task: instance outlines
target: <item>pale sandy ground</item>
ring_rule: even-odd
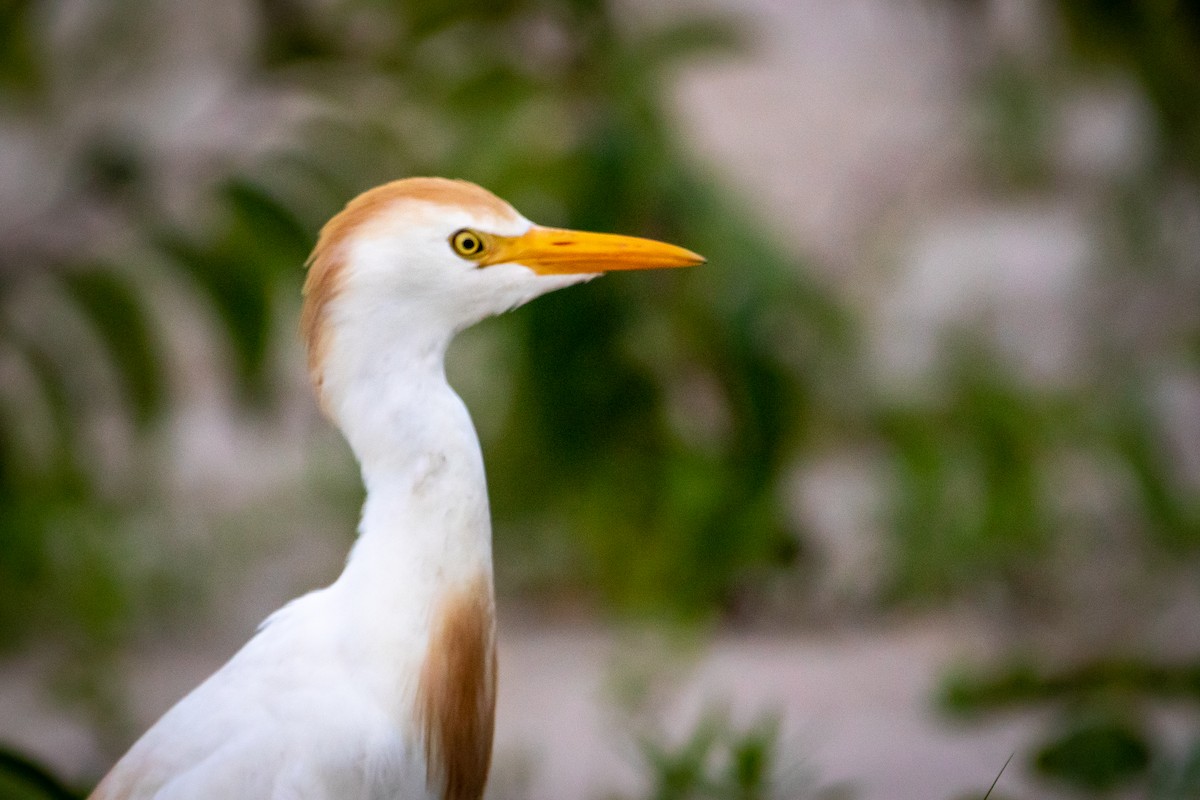
[[[962,191],[965,115],[962,103],[964,54],[952,20],[929,10],[941,4],[907,1],[729,0],[714,6],[746,15],[761,43],[749,57],[686,71],[677,92],[680,117],[692,131],[696,152],[791,245],[814,256],[831,281],[849,286],[881,265],[871,257],[881,246],[910,255],[917,267],[898,271],[896,303],[867,290],[857,300],[886,319],[909,323],[898,354],[884,349],[879,358],[889,370],[906,359],[921,365],[921,336],[953,315],[957,303],[998,293],[1006,302],[1033,307],[1012,331],[1018,354],[1031,334],[1044,343],[1038,324],[1065,314],[1054,299],[1070,293],[1083,246],[1072,209],[1049,198],[1046,208],[996,212]],[[947,667],[962,658],[987,660],[996,644],[977,620],[907,621],[865,630],[780,636],[722,634],[687,659],[665,663],[663,724],[678,736],[711,702],[728,702],[737,720],[748,722],[764,711],[782,714],[786,758],[797,757],[813,788],[846,783],[862,800],[944,800],[986,787],[1009,755],[1028,743],[1040,720],[1028,716],[1004,717],[979,727],[950,726],[933,715],[932,696]],[[605,629],[543,628],[508,623],[502,638],[502,674],[493,793],[498,797],[569,800],[638,790],[627,726],[612,709],[611,685],[637,646]],[[138,723],[146,724],[226,658],[265,612],[287,595],[276,588],[270,598],[251,588],[230,593],[254,599],[215,617],[211,628],[142,643],[129,653],[126,674]],[[0,665],[0,739],[21,745],[73,776],[95,775],[103,759],[82,728],[32,689],[46,664],[33,658]],[[861,576],[864,509],[803,508],[847,584]],[[1001,255],[994,274],[964,278],[953,271],[972,248]],[[1018,35],[1028,20],[1019,3],[996,3],[997,36]],[[1023,767],[1015,762],[1000,785],[1012,796],[1046,796],[1023,785]],[[226,457],[246,442],[226,433]],[[1044,276],[1037,291],[1022,291],[1029,275]],[[220,423],[211,426],[182,442],[209,438]],[[649,18],[661,12],[647,2],[635,4]],[[1045,349],[1036,343],[1025,348],[1039,358]]]

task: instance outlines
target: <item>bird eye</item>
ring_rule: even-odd
[[[475,258],[481,255],[485,248],[482,237],[474,231],[468,229],[464,229],[453,234],[450,240],[451,245],[457,254],[466,258]]]

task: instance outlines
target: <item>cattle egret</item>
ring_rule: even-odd
[[[270,616],[232,659],[164,715],[124,756],[93,792],[92,800],[262,800],[405,799],[478,800],[484,791],[491,755],[496,681],[494,595],[489,509],[480,447],[467,410],[444,375],[444,355],[455,333],[483,319],[515,308],[547,292],[591,279],[604,271],[689,266],[704,260],[688,250],[647,239],[537,227],[499,198],[472,183],[436,178],[410,178],[382,185],[355,198],[323,228],[309,262],[301,324],[310,372],[322,409],[343,432],[359,462],[367,492],[356,541],[341,574],[332,584],[294,600]]]

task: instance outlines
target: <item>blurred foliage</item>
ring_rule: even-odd
[[[1017,704],[1030,704],[1051,701],[1066,701],[1074,703],[1087,703],[1111,696],[1130,695],[1162,700],[1200,703],[1200,665],[1192,664],[1172,665],[1150,664],[1140,659],[1094,661],[1059,673],[1046,673],[1031,665],[1011,667],[994,677],[977,678],[959,677],[947,686],[943,700],[946,709],[965,714],[995,710]]]
[[[1200,14],[1195,3],[1051,1],[1048,57],[1007,50],[977,57],[978,164],[985,189],[1019,201],[1065,188],[1080,193],[1101,245],[1087,288],[1093,308],[1078,375],[1050,389],[1019,373],[978,330],[951,331],[930,392],[896,398],[870,377],[857,313],[772,240],[688,155],[670,92],[674,70],[689,61],[745,53],[751,36],[737,21],[699,11],[639,19],[605,0],[412,1],[233,0],[208,17],[159,0],[99,0],[68,14],[61,3],[14,0],[0,5],[0,132],[11,140],[0,233],[0,645],[51,629],[84,650],[107,649],[166,597],[176,573],[143,552],[164,497],[155,444],[179,399],[169,330],[181,303],[155,294],[166,285],[211,323],[237,396],[262,414],[279,399],[274,363],[280,330],[291,334],[304,258],[320,225],[358,191],[405,174],[441,174],[479,181],[542,223],[645,234],[677,242],[709,257],[703,270],[607,279],[552,296],[487,326],[487,368],[463,383],[469,406],[490,416],[481,427],[492,486],[502,587],[528,595],[600,597],[599,606],[689,620],[769,605],[774,578],[820,563],[805,529],[784,515],[791,473],[816,453],[856,447],[882,460],[882,599],[921,602],[1001,596],[1014,608],[1070,579],[1063,541],[1121,539],[1147,557],[1192,564],[1200,547],[1200,500],[1160,401],[1164,376],[1195,381],[1200,370],[1200,281],[1192,242],[1200,162]],[[1062,102],[1097,70],[1133,80],[1156,115],[1146,164],[1083,189],[1057,165],[1053,149]],[[1059,467],[1070,456],[1112,473],[1118,489],[1081,508],[1067,504]],[[662,772],[687,776],[687,759],[718,744],[712,736],[685,753],[658,752]],[[179,56],[193,47],[209,54],[202,68]],[[24,155],[43,160],[20,182]],[[213,81],[203,92],[187,88],[187,77]],[[802,588],[776,603],[803,606]]]
[[[711,714],[701,720],[690,737],[677,748],[671,748],[646,736],[639,744],[653,782],[648,797],[654,800],[688,800],[692,798],[738,798],[742,800],[771,797],[772,763],[778,732],[777,722],[766,720],[740,735],[731,730],[727,718]]]
[[[7,800],[82,800],[88,795],[84,792],[67,786],[46,767],[33,761],[24,755],[0,748],[0,798]]]
[[[649,783],[643,796],[646,800],[796,800],[811,798],[830,800],[844,800],[854,796],[844,787],[817,788],[797,773],[795,764],[782,763],[779,721],[771,716],[762,717],[745,728],[738,728],[725,711],[711,709],[700,717],[690,734],[678,743],[670,744],[662,734],[643,734],[637,738],[641,771]]]
[[[1038,772],[1053,779],[1070,785],[1074,788],[1095,793],[1107,792],[1126,787],[1147,773],[1150,761],[1150,750],[1143,733],[1134,726],[1122,720],[1102,720],[1082,724],[1072,728],[1059,738],[1043,745],[1035,757],[1034,763]]]
[[[1154,0],[1059,0],[1055,3],[1074,50],[1086,62],[1127,72],[1136,78],[1155,107],[1167,138],[1167,151],[1194,175],[1200,176],[1200,3],[1188,0],[1165,3]]]
[[[608,4],[544,0],[450,4],[261,0],[243,5],[252,35],[230,54],[242,91],[297,100],[300,113],[267,107],[266,139],[197,156],[183,189],[170,186],[171,163],[184,157],[139,139],[136,120],[101,120],[67,136],[65,182],[31,222],[12,218],[0,293],[0,340],[14,371],[0,443],[0,492],[13,555],[0,561],[4,586],[28,592],[2,606],[27,609],[40,592],[89,580],[128,593],[115,565],[97,557],[88,577],[57,572],[45,563],[69,533],[51,523],[72,507],[110,529],[155,493],[153,475],[125,475],[140,492],[101,487],[98,452],[80,422],[123,415],[133,449],[172,403],[160,320],[142,276],[177,282],[214,315],[243,398],[259,405],[272,401],[271,352],[282,312],[292,313],[301,264],[318,225],[358,190],[402,174],[437,173],[476,179],[545,223],[646,234],[680,242],[710,257],[703,271],[608,280],[548,298],[490,327],[501,374],[474,381],[473,407],[502,390],[510,398],[485,433],[504,582],[526,591],[588,588],[615,607],[688,618],[736,608],[761,590],[763,574],[786,571],[808,556],[806,536],[781,513],[786,472],[813,447],[839,439],[883,448],[893,487],[882,520],[893,535],[885,585],[893,598],[951,597],[998,585],[1017,595],[1039,581],[1066,521],[1050,502],[1051,462],[1064,447],[1091,450],[1124,463],[1141,501],[1132,524],[1164,544],[1190,550],[1200,543],[1200,504],[1179,483],[1144,383],[1140,348],[1098,330],[1095,378],[1066,393],[1031,389],[984,345],[953,350],[933,401],[884,400],[865,374],[857,325],[848,308],[766,237],[686,155],[667,93],[673,68],[686,59],[738,52],[748,37],[732,20],[695,14],[644,25],[628,24]],[[152,79],[154,62],[119,56],[91,43],[134,15],[171,15],[150,0],[94,5],[83,29],[48,58],[52,12],[29,2],[9,5],[2,98],[10,113],[54,136],[74,93],[117,91],[103,76]],[[1004,53],[981,80],[984,162],[1010,186],[1046,186],[1054,167],[1046,155],[1055,101],[1036,66]],[[55,313],[28,323],[29,297],[68,308],[93,345],[81,370],[78,332],[64,333]],[[1152,193],[1129,191],[1118,208],[1153,223]],[[1166,233],[1129,223],[1141,235],[1142,261]],[[19,433],[33,416],[51,421],[41,442]],[[134,597],[108,601],[114,620]],[[24,614],[14,614],[4,631],[19,632]],[[61,218],[79,230],[64,237]],[[56,612],[75,620],[83,608]]]
[[[1183,800],[1200,796],[1200,738],[1194,738],[1182,753],[1168,757],[1158,763],[1152,773],[1149,797],[1153,800]]]
[[[1128,76],[1138,82],[1154,109],[1164,135],[1164,153],[1170,161],[1195,175],[1200,175],[1200,4],[1193,0],[1049,0],[1036,6],[1048,24],[1047,38],[1057,63],[1075,73],[1096,72]],[[998,64],[990,64],[981,84],[1003,118],[1006,131],[1015,135],[1001,140],[1014,156],[1010,166],[1022,167],[1029,153],[1024,146],[1044,131],[1045,109],[1021,77],[1029,65],[1011,61],[1012,52],[1003,52]],[[942,0],[950,4],[965,7],[982,16],[990,10],[988,0]],[[1043,69],[1037,80],[1045,86],[1047,75]],[[1055,36],[1061,30],[1064,40]],[[983,28],[979,18],[973,22]]]
[[[949,597],[998,587],[1012,599],[1065,582],[1069,566],[1054,558],[1065,542],[1117,540],[1155,547],[1193,563],[1200,543],[1200,494],[1179,440],[1181,422],[1164,413],[1164,379],[1176,379],[1192,387],[1200,376],[1200,317],[1184,298],[1200,298],[1195,215],[1200,205],[1200,132],[1192,109],[1200,92],[1200,4],[1053,0],[1025,9],[1041,25],[1027,36],[985,36],[989,26],[1004,27],[994,3],[960,0],[947,4],[970,10],[965,26],[985,45],[973,53],[970,100],[977,124],[972,149],[984,193],[1004,206],[1068,199],[1085,210],[1097,248],[1079,303],[1088,308],[1085,357],[1069,380],[1049,387],[1015,369],[978,330],[952,331],[957,341],[944,348],[930,400],[893,409],[884,401],[875,427],[892,449],[897,484],[887,516],[897,539],[894,590],[906,597]],[[1126,80],[1139,87],[1155,117],[1145,121],[1147,139],[1132,156],[1140,161],[1085,178],[1063,162],[1067,105],[1092,88],[1125,87]],[[1063,457],[1085,452],[1097,475],[1112,468],[1128,500],[1107,512],[1067,507],[1061,482]]]
[[[1189,796],[1179,792],[1199,788],[1195,751],[1177,756],[1168,737],[1148,723],[1155,703],[1195,708],[1200,702],[1200,668],[1195,664],[1150,664],[1138,659],[1093,661],[1055,672],[1024,664],[982,674],[958,674],[946,682],[940,701],[944,710],[969,719],[1023,707],[1051,707],[1058,713],[1045,739],[1032,745],[1028,757],[1037,774],[1091,796],[1106,796],[1113,791],[1134,789],[1148,797]]]
[[[235,175],[214,189],[221,212],[215,223],[196,234],[164,226],[153,229],[153,241],[171,261],[193,280],[196,289],[218,314],[233,347],[235,371],[238,382],[250,399],[262,400],[268,389],[265,361],[274,320],[273,302],[279,282],[294,290],[297,265],[305,262],[312,237],[291,212],[274,199],[261,185]]]
[[[1020,390],[996,359],[974,351],[954,364],[944,380],[947,390],[941,405],[885,409],[878,423],[883,436],[893,449],[897,477],[893,522],[898,540],[895,591],[906,597],[949,597],[969,593],[970,585],[984,579],[999,579],[1014,587],[1027,586],[1048,552],[1055,526],[1051,508],[1042,501],[1042,457],[1054,444],[1054,437],[1070,429],[1070,405],[1051,397],[1036,398]]]
[[[1049,164],[1054,114],[1052,92],[1042,72],[1016,58],[1000,57],[995,64],[989,66],[977,82],[974,101],[985,124],[976,147],[982,173],[990,178],[1000,187],[1010,190],[1030,190],[1047,187],[1053,177],[1053,166]]]
[[[1200,372],[1200,321],[1193,302],[1200,294],[1195,217],[1200,188],[1200,3],[1054,1],[1039,6],[1052,32],[1042,42],[996,48],[981,60],[976,83],[982,119],[979,165],[1000,193],[1020,197],[1073,193],[1089,207],[1100,254],[1092,280],[1095,315],[1088,332],[1092,359],[1077,389],[1052,395],[1020,389],[1016,375],[990,381],[1005,398],[983,404],[991,417],[1006,407],[1005,439],[991,439],[986,448],[999,458],[1015,458],[1000,470],[1024,514],[1011,518],[1029,538],[1020,548],[1035,564],[1055,541],[1132,542],[1191,567],[1200,541],[1200,505],[1193,476],[1186,476],[1177,436],[1163,409],[1163,375],[1194,382]],[[1057,672],[1037,666],[1036,659],[973,676],[958,674],[949,680],[940,699],[946,711],[975,718],[1022,708],[1051,710],[1051,725],[1025,753],[1035,775],[1082,796],[1200,797],[1195,744],[1181,752],[1161,724],[1162,708],[1183,712],[1193,731],[1199,729],[1200,669],[1192,662],[1158,663],[1147,655],[1100,657]],[[1081,89],[1115,82],[1136,85],[1152,112],[1154,130],[1134,163],[1082,186],[1057,163],[1064,105]],[[1119,466],[1130,502],[1107,514],[1057,508],[1046,487],[1025,492],[1054,452],[1090,452],[1096,462]],[[1086,599],[1089,619],[1103,616],[1105,597]],[[969,425],[978,436],[998,428],[981,416]],[[1061,627],[1068,640],[1087,625],[1078,620]],[[1144,581],[1149,596],[1167,580],[1159,574]],[[1113,650],[1136,653],[1137,643],[1112,641]],[[961,458],[977,458],[984,448],[963,448]],[[988,546],[1000,546],[1005,536],[987,535]],[[974,500],[966,504],[965,514],[987,506]],[[965,5],[983,14],[987,4],[966,1]],[[1142,598],[1112,598],[1133,605]],[[952,394],[962,403],[970,392]]]

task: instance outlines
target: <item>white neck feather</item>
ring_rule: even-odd
[[[388,331],[388,338],[369,347],[348,339],[371,330],[371,326],[347,326],[331,343],[335,371],[326,373],[327,408],[344,433],[360,463],[367,495],[356,541],[343,572],[327,594],[345,612],[337,613],[342,646],[362,671],[363,684],[376,684],[380,696],[393,698],[395,712],[407,719],[440,606],[465,587],[482,587],[491,607],[492,567],[491,529],[483,462],[477,438],[466,407],[446,381],[443,358],[451,334],[433,338],[423,333],[437,328],[415,325]]]
[[[364,601],[382,600],[379,592],[396,600],[389,610],[427,608],[439,591],[476,578],[483,571],[491,573],[491,534],[484,468],[477,437],[465,405],[445,380],[444,368],[445,341],[429,340],[394,341],[383,347],[362,348],[356,376],[343,384],[333,412],[361,465],[367,495],[357,540],[340,583],[352,590],[367,592]]]

